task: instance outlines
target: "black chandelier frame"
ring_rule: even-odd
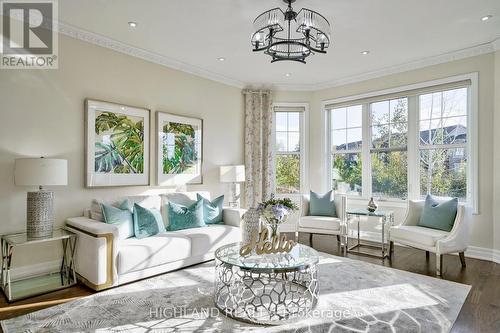
[[[289,5],[285,12],[279,7],[274,8],[262,13],[255,19],[253,23],[257,30],[252,35],[251,40],[254,52],[263,51],[272,58],[271,63],[282,61],[294,61],[306,64],[305,59],[312,54],[317,53],[327,54],[326,50],[330,45],[330,24],[324,16],[317,12],[306,8],[302,8],[297,12],[293,11],[292,4],[297,0],[282,0]],[[296,22],[298,26],[296,32],[303,35],[303,37],[297,38],[292,38],[292,21]],[[277,35],[287,29],[285,39]],[[282,19],[278,16],[282,14]]]

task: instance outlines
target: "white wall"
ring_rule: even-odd
[[[223,194],[227,187],[218,181],[218,166],[224,164],[243,164],[243,106],[241,90],[171,69],[60,35],[59,70],[0,70],[0,189],[0,234],[25,230],[26,191],[34,189],[15,186],[13,178],[14,159],[23,156],[40,156],[65,158],[69,160],[69,183],[67,187],[54,188],[56,199],[56,225],[62,225],[66,217],[79,216],[93,197],[110,197],[144,193],[156,187],[135,187],[88,189],[84,188],[84,98],[91,98],[147,108],[154,112],[159,111],[204,118],[204,142],[203,185],[189,186],[189,190],[210,190],[214,195]],[[34,254],[15,257],[14,265],[24,265],[55,257],[54,247],[48,246]],[[154,131],[151,132],[151,180],[155,182]],[[151,128],[155,128],[155,118],[153,114]]]
[[[479,72],[479,208],[480,214],[473,216],[469,210],[468,217],[472,223],[470,240],[472,246],[493,249],[493,174],[493,144],[494,77],[495,57],[492,53],[410,71],[361,82],[318,91],[308,94],[300,93],[298,99],[303,102],[310,102],[309,157],[309,180],[312,190],[321,191],[324,186],[324,166],[322,160],[322,139],[321,102],[325,100],[354,95],[443,78],[466,73]],[[296,101],[297,97],[297,92],[275,92],[274,101],[279,102]],[[396,223],[404,217],[405,207],[387,207],[381,204],[381,208],[389,208],[394,210],[396,214]],[[496,206],[500,208],[500,199]]]
[[[494,182],[493,217],[494,215],[494,246],[497,251],[499,251],[497,255],[500,257],[500,172],[499,174],[500,166],[500,94],[500,50],[495,52],[494,79],[495,101],[494,124],[494,164],[493,168]]]

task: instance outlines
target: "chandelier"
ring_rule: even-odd
[[[314,53],[325,53],[330,44],[330,25],[327,19],[317,12],[304,8],[295,13],[291,5],[297,0],[282,0],[289,5],[285,12],[280,8],[273,8],[259,15],[254,21],[254,32],[251,38],[251,42],[253,46],[253,51],[263,51],[272,58],[271,63],[285,60],[306,63],[305,58]]]

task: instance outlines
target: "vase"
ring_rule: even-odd
[[[243,217],[243,225],[241,229],[241,238],[242,244],[248,244],[251,242],[253,234],[256,233],[258,234],[260,231],[260,215],[259,211],[255,208],[249,208],[245,213]]]
[[[367,210],[372,213],[375,212],[378,207],[374,201],[372,196],[367,206]]]
[[[286,222],[287,215],[286,217],[286,215],[280,220],[279,220],[275,218],[264,218],[265,224],[268,229],[269,232],[268,237],[270,240],[274,237],[279,237],[279,225]]]

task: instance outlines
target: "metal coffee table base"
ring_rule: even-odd
[[[317,304],[319,290],[316,265],[312,265],[303,269],[281,271],[276,269],[271,269],[267,272],[253,272],[251,268],[242,268],[224,263],[216,259],[216,270],[215,305],[224,314],[234,319],[254,324],[271,325],[280,325],[284,323],[301,319],[307,315]]]

